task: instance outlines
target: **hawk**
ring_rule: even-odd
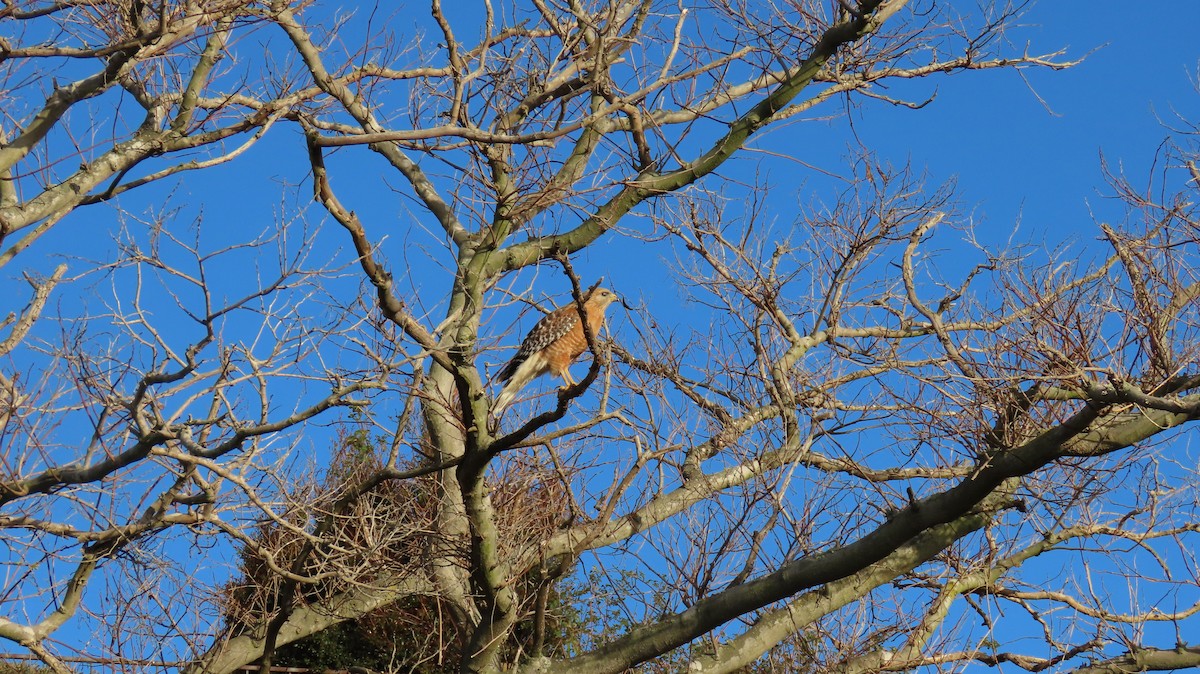
[[[498,374],[498,380],[506,382],[496,399],[492,412],[497,415],[509,405],[520,390],[536,377],[548,373],[561,377],[568,386],[576,383],[569,371],[569,366],[588,348],[578,305],[573,301],[568,305],[560,307],[541,319],[526,336],[514,356]],[[618,300],[618,296],[606,288],[596,288],[585,295],[582,309],[589,330],[594,337],[604,323],[604,314],[608,306]]]

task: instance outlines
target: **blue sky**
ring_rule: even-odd
[[[1088,208],[1103,209],[1103,196],[1112,192],[1104,186],[1100,163],[1101,152],[1112,166],[1122,166],[1141,183],[1166,132],[1160,121],[1175,121],[1176,112],[1192,120],[1200,119],[1200,95],[1193,86],[1200,66],[1200,44],[1195,31],[1200,22],[1200,3],[1053,1],[1037,3],[1011,37],[1028,40],[1033,54],[1065,49],[1067,59],[1087,57],[1076,67],[1061,71],[1032,68],[1019,73],[1010,70],[964,73],[914,83],[913,91],[938,94],[931,104],[916,112],[872,102],[854,117],[854,128],[864,145],[897,163],[909,161],[928,170],[933,182],[956,177],[963,204],[978,207],[976,213],[984,225],[1007,234],[1019,217],[1026,232],[1089,232],[1091,220]]]

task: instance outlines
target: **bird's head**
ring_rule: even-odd
[[[612,291],[606,288],[596,288],[587,296],[586,303],[595,306],[602,310],[612,303],[620,300],[619,296]]]

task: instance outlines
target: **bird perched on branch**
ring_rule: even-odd
[[[514,357],[498,374],[498,379],[506,383],[496,398],[493,411],[497,415],[509,405],[520,390],[536,377],[548,373],[561,377],[568,386],[576,384],[569,371],[569,367],[588,347],[578,304],[573,301],[568,305],[560,307],[541,319],[526,336]],[[619,296],[606,288],[594,288],[583,297],[583,316],[590,333],[595,337],[603,324],[605,311]]]

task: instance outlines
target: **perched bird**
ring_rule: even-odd
[[[498,374],[498,379],[506,383],[496,398],[493,411],[497,415],[510,404],[519,391],[536,377],[548,373],[561,377],[568,386],[576,383],[569,371],[569,366],[588,348],[578,305],[573,301],[568,305],[560,307],[541,319],[526,336],[514,357]],[[605,311],[619,296],[606,288],[595,288],[584,297],[583,314],[590,332],[595,337],[603,324]]]

